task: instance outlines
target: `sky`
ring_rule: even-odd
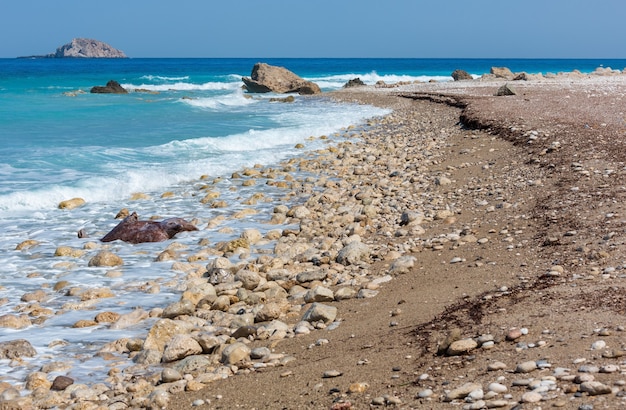
[[[219,58],[235,57],[294,58],[318,57],[409,58],[626,58],[625,24],[626,0],[526,0],[521,2],[506,0],[214,0],[3,0],[0,15],[0,58],[53,53],[57,48],[77,37],[97,39],[123,51],[130,57],[196,57]]]

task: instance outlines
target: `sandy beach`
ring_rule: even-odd
[[[625,405],[626,268],[623,201],[625,193],[626,75],[600,72],[592,75],[568,74],[526,81],[508,81],[516,95],[494,96],[506,80],[496,79],[353,88],[333,93],[326,97],[392,108],[394,113],[329,139],[328,149],[304,153],[275,169],[244,170],[237,178],[266,184],[280,173],[289,184],[283,200],[298,204],[289,208],[279,201],[267,218],[283,228],[261,238],[252,229],[242,233],[240,240],[214,246],[208,266],[199,248],[171,254],[188,272],[187,288],[178,303],[163,308],[161,325],[153,327],[146,340],[122,340],[111,353],[134,359],[135,368],[110,372],[111,389],[73,385],[53,391],[33,383],[33,395],[19,399],[6,394],[11,386],[0,386],[4,400],[0,408],[41,408],[60,406],[71,408],[265,409],[462,408],[615,408]],[[225,258],[240,254],[242,262],[234,265]],[[252,251],[263,254],[252,260],[246,258]]]

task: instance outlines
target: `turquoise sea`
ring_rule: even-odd
[[[177,242],[192,245],[202,237],[213,243],[230,238],[226,230],[208,229],[206,222],[217,215],[241,208],[241,197],[260,192],[270,198],[280,194],[263,185],[231,190],[226,177],[220,191],[229,208],[218,210],[200,204],[194,186],[202,175],[215,179],[256,164],[271,165],[301,153],[294,145],[304,143],[309,150],[324,146],[321,135],[340,137],[348,125],[362,126],[369,118],[384,115],[389,111],[369,106],[336,103],[325,97],[296,97],[293,103],[271,102],[272,95],[248,95],[242,91],[241,76],[249,76],[254,63],[261,61],[285,67],[328,91],[341,88],[348,80],[358,77],[366,83],[427,80],[450,81],[453,70],[462,69],[478,77],[494,66],[508,66],[513,72],[548,73],[577,70],[588,73],[601,66],[624,70],[625,60],[356,59],[0,59],[0,248],[0,324],[4,315],[26,315],[34,302],[23,301],[23,295],[43,289],[45,297],[36,303],[57,313],[21,329],[0,328],[0,341],[28,339],[39,354],[22,362],[0,361],[0,379],[22,386],[25,375],[49,361],[66,361],[73,364],[62,373],[94,382],[103,380],[109,366],[93,354],[108,342],[122,337],[143,336],[152,322],[148,320],[132,328],[113,330],[100,326],[78,329],[71,327],[76,321],[93,319],[95,312],[107,310],[123,314],[138,308],[148,310],[165,306],[180,297],[179,277],[168,264],[154,262],[153,256],[164,244],[113,244],[113,250],[125,259],[122,276],[107,275],[105,269],[87,267],[86,258],[54,257],[55,250],[61,245],[81,249],[87,241],[75,235],[81,228],[97,237],[115,226],[114,215],[125,206],[143,216],[181,217],[203,221],[200,232],[181,235]],[[110,288],[116,296],[98,301],[95,307],[80,305],[80,298],[52,290],[61,279],[78,288]],[[90,88],[114,79],[132,92],[126,95],[89,94]],[[56,209],[60,201],[76,197],[85,198],[86,206],[70,211]],[[231,223],[235,235],[248,225],[267,230],[262,221],[252,217]],[[31,238],[40,244],[26,250],[16,250],[16,245]],[[132,193],[142,192],[156,200],[130,201]],[[146,283],[159,284],[158,294],[145,291]],[[172,198],[158,199],[165,190],[175,193]],[[273,206],[271,202],[259,206]]]

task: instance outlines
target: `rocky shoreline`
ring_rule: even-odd
[[[332,98],[391,107],[394,113],[371,122],[366,129],[348,129],[325,149],[295,158],[275,169],[259,166],[232,177],[242,183],[281,183],[289,191],[266,218],[281,228],[262,236],[255,228],[242,232],[239,239],[212,246],[207,265],[207,245],[178,253],[175,240],[159,257],[175,261],[173,268],[186,273],[186,288],[179,301],[150,314],[160,318],[144,340],[122,339],[105,347],[100,353],[114,361],[127,356],[135,363],[124,370],[112,365],[106,385],[87,386],[74,381],[51,379],[45,369],[31,374],[23,386],[32,392],[25,398],[12,386],[1,387],[2,408],[256,408],[355,408],[391,406],[402,408],[524,408],[542,403],[552,406],[590,408],[622,404],[626,382],[622,357],[624,287],[621,203],[624,162],[619,147],[624,136],[623,101],[626,85],[623,75],[516,82],[517,96],[493,97],[503,80],[356,88],[336,93]],[[239,264],[228,259],[240,254]]]

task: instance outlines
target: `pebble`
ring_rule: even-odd
[[[517,365],[515,371],[517,373],[529,373],[537,369],[537,363],[534,361],[527,361]]]
[[[601,340],[597,340],[599,341],[595,341],[591,346],[591,349],[594,350],[600,350],[606,348],[607,345],[605,341]]]
[[[529,391],[531,392],[527,392],[522,395],[520,401],[524,403],[536,403],[542,400],[543,396],[539,393],[534,391]]]
[[[334,378],[342,376],[343,373],[339,371],[335,370],[328,370],[324,372],[322,376],[324,378]]]
[[[505,385],[498,383],[493,382],[488,385],[488,390],[499,394],[504,393],[508,391],[508,389]]]

